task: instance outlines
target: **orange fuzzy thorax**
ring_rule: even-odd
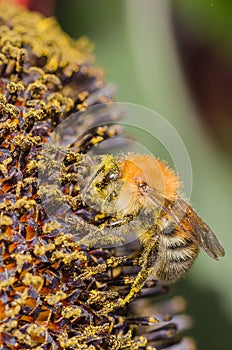
[[[154,189],[158,191],[161,195],[170,200],[174,200],[176,198],[178,191],[180,187],[180,182],[177,175],[175,173],[165,162],[155,158],[149,155],[130,155],[123,163],[122,161],[121,170],[122,175],[121,177],[126,183],[135,184],[142,183],[146,183],[149,187]]]

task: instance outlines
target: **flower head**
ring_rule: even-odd
[[[177,331],[179,321],[170,315],[182,311],[183,300],[170,302],[160,310],[149,308],[151,315],[138,317],[136,307],[146,306],[145,297],[165,294],[168,288],[161,286],[155,281],[148,282],[137,291],[138,301],[120,308],[118,301],[128,294],[132,283],[141,268],[136,263],[140,244],[121,250],[88,247],[79,244],[72,232],[66,232],[59,221],[49,219],[41,203],[38,176],[38,162],[41,158],[42,145],[49,143],[53,130],[74,112],[86,110],[92,105],[111,101],[110,90],[106,88],[102,70],[93,66],[92,45],[86,37],[75,41],[71,40],[60,28],[55,19],[45,18],[38,14],[1,3],[0,16],[0,150],[0,237],[1,241],[0,282],[0,349],[90,349],[161,349],[178,343],[182,344],[179,349],[191,349],[191,343],[187,339],[182,343]],[[76,145],[75,152],[70,150],[66,155],[63,168],[62,189],[63,196],[75,213],[90,220],[76,191],[78,182],[76,165],[82,154],[102,140],[114,137],[121,129],[106,124],[103,128],[94,128],[80,139]],[[86,120],[81,120],[83,128]],[[44,163],[49,167],[49,161]],[[110,114],[107,120],[111,121]]]

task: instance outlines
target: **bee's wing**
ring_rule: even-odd
[[[157,190],[149,188],[147,192],[149,201],[162,210],[167,213],[170,217],[183,232],[188,236],[200,247],[205,250],[208,255],[216,260],[220,257],[224,256],[225,252],[221,244],[214,233],[209,227],[195,212],[183,199],[179,198],[173,203],[163,197]]]
[[[174,217],[175,221],[180,228],[189,235],[192,240],[203,249],[205,250],[208,255],[216,260],[220,257],[224,256],[225,253],[223,248],[216,236],[206,223],[202,220],[188,204],[182,199],[178,199],[175,204],[172,208],[169,207],[170,212],[172,217]],[[187,221],[187,225],[189,224],[192,228],[192,230],[185,230],[184,225],[185,220]],[[184,219],[183,224],[180,222],[183,217]]]

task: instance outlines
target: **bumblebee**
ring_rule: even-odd
[[[143,248],[140,258],[141,269],[132,286],[131,291],[124,301],[128,303],[150,276],[164,282],[174,282],[183,277],[193,264],[201,247],[211,257],[217,260],[224,255],[224,249],[214,233],[209,227],[196,213],[184,199],[180,191],[181,183],[176,173],[165,162],[150,155],[129,154],[118,156],[102,156],[92,161],[91,174],[86,180],[82,193],[83,200],[105,215],[106,220],[101,223],[102,233],[102,241],[112,230],[118,229],[125,238],[132,232],[139,238]]]

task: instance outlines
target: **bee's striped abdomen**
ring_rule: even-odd
[[[160,279],[164,281],[174,281],[183,277],[190,268],[194,262],[199,250],[198,246],[177,226],[175,226],[172,231],[168,232],[164,231],[160,234],[159,241],[158,256],[156,261],[157,265],[155,271],[155,275]]]

